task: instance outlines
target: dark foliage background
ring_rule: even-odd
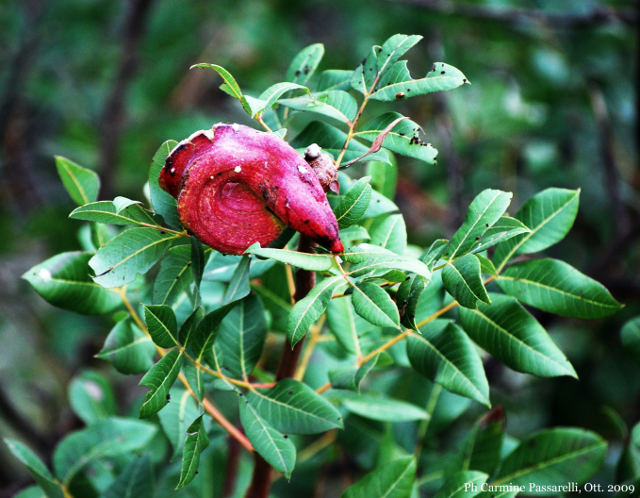
[[[87,367],[105,370],[117,386],[122,414],[141,390],[95,357],[109,328],[99,320],[57,310],[38,297],[20,277],[24,271],[56,252],[75,249],[77,224],[65,219],[72,206],[57,177],[52,156],[57,153],[100,172],[103,183],[102,199],[118,194],[140,199],[152,154],[163,140],[182,138],[217,121],[247,121],[236,102],[217,89],[220,82],[207,71],[187,71],[193,62],[214,62],[230,69],[247,92],[255,94],[282,78],[290,60],[304,45],[320,41],[327,47],[323,67],[355,67],[371,45],[396,32],[422,34],[426,39],[409,54],[413,75],[424,74],[436,59],[458,66],[474,84],[468,88],[406,101],[397,109],[423,125],[431,142],[440,150],[438,167],[427,167],[402,159],[396,203],[404,210],[412,243],[426,245],[442,234],[450,236],[474,195],[487,186],[515,192],[514,206],[546,186],[582,188],[580,213],[570,236],[550,252],[605,284],[626,308],[609,319],[586,322],[537,314],[576,368],[581,381],[566,378],[538,380],[490,363],[487,370],[495,404],[505,405],[509,433],[517,436],[547,425],[573,425],[595,430],[610,441],[610,454],[602,473],[611,472],[630,427],[640,419],[640,369],[620,346],[619,329],[624,322],[640,312],[640,171],[638,167],[638,11],[634,1],[572,0],[513,0],[299,1],[212,2],[205,0],[134,0],[119,2],[100,0],[9,0],[0,7],[0,345],[0,433],[24,440],[47,460],[57,439],[80,425],[68,407],[66,387],[74,374]],[[20,466],[0,445],[0,493],[8,497],[31,480]],[[478,414],[464,415],[451,431],[463,431]],[[332,471],[339,480],[349,475],[349,461]]]

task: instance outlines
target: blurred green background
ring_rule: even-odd
[[[587,322],[536,314],[573,363],[581,379],[536,379],[515,373],[492,361],[487,367],[494,403],[506,406],[509,433],[517,436],[543,426],[572,425],[593,429],[610,440],[610,456],[602,472],[610,472],[626,436],[626,427],[640,420],[640,368],[620,346],[619,331],[624,321],[640,313],[640,171],[638,167],[638,7],[634,1],[574,0],[525,0],[285,1],[214,2],[203,0],[5,0],[0,7],[0,366],[0,433],[24,440],[48,461],[56,441],[80,424],[67,405],[67,385],[74,374],[89,366],[107,372],[116,384],[123,414],[139,391],[134,380],[120,377],[95,357],[109,328],[102,321],[55,309],[40,298],[19,276],[54,253],[77,248],[77,223],[66,218],[73,206],[57,177],[53,155],[62,155],[99,172],[103,181],[102,199],[118,194],[140,199],[152,154],[165,139],[179,139],[219,121],[248,123],[237,102],[218,90],[220,79],[211,72],[187,70],[195,62],[214,62],[231,70],[245,92],[254,95],[282,78],[291,59],[304,45],[322,41],[327,51],[320,68],[355,68],[370,47],[396,32],[424,35],[424,40],[408,54],[413,76],[425,75],[433,62],[441,60],[460,68],[473,84],[449,93],[408,100],[393,107],[423,125],[429,141],[440,150],[438,166],[429,167],[401,158],[397,202],[405,215],[412,243],[426,245],[436,238],[451,235],[472,197],[486,186],[514,191],[514,206],[548,185],[582,189],[579,216],[570,236],[550,252],[604,283],[627,307],[610,319]],[[0,496],[10,496],[30,481],[23,468],[0,446]],[[476,415],[459,419],[450,431],[463,431]]]

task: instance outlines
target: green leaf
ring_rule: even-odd
[[[153,340],[158,346],[165,348],[169,348],[177,345],[177,321],[174,312],[169,306],[163,305],[153,305],[149,306],[143,305],[146,325]]]
[[[565,262],[553,259],[544,258],[517,263],[505,269],[496,282],[505,293],[516,298],[521,302],[548,312],[564,316],[583,318],[599,318],[610,315],[622,307],[611,295],[603,285],[583,274]]]
[[[400,61],[393,64],[381,79],[370,99],[384,101],[392,101],[426,94],[434,92],[449,90],[459,87],[468,82],[466,76],[457,68],[442,62],[436,62],[424,78],[414,79],[411,75],[407,67],[406,61]]]
[[[344,132],[326,123],[317,121],[313,121],[306,126],[294,139],[291,143],[293,147],[305,149],[310,143],[317,143],[326,152],[333,156],[334,160],[338,157],[346,140],[347,134]],[[349,143],[343,158],[344,163],[359,157],[369,150],[369,147],[354,139],[352,139]],[[388,162],[387,155],[381,151],[367,155],[367,159]]]
[[[256,450],[273,468],[282,473],[289,479],[295,465],[296,453],[296,448],[288,437],[279,432],[268,423],[248,401],[240,401],[240,417],[242,425],[248,438]]]
[[[530,492],[529,484],[533,483],[537,486],[546,486],[561,485],[571,482],[581,483],[587,480],[599,469],[605,458],[607,444],[600,436],[595,433],[575,428],[553,428],[539,431],[523,440],[516,449],[506,456],[496,477],[490,485],[497,485],[507,483],[514,485],[525,485]]]
[[[262,257],[271,259],[307,270],[314,271],[328,271],[333,265],[333,259],[331,255],[327,254],[313,254],[284,249],[261,248],[259,243],[253,243],[245,252],[245,254],[253,254]]]
[[[277,102],[281,105],[295,110],[309,112],[322,115],[339,121],[346,124],[351,124],[357,113],[358,108],[357,103],[353,97],[347,92],[340,90],[332,90],[294,98],[281,99]]]
[[[352,300],[355,311],[364,318],[375,325],[393,327],[400,327],[400,321],[398,309],[388,293],[377,285],[365,282],[359,284],[353,288]]]
[[[237,99],[241,103],[242,107],[248,114],[252,114],[251,109],[237,82],[231,73],[221,66],[215,64],[203,63],[192,65],[190,69],[197,68],[206,68],[211,69],[218,73],[222,78],[225,83],[219,87],[229,95]]]
[[[429,419],[429,417],[425,410],[413,404],[404,401],[368,394],[365,395],[345,392],[340,394],[339,397],[346,409],[362,417],[374,420],[393,422],[400,422]]]
[[[173,448],[173,459],[177,456],[183,448],[187,430],[187,424],[199,416],[199,409],[195,400],[191,394],[184,389],[176,387],[170,390],[170,399],[168,405],[157,414],[162,428]]]
[[[442,257],[445,250],[449,246],[449,241],[446,239],[436,239],[423,253],[420,257],[420,260],[424,262],[429,268],[432,268],[438,260]]]
[[[495,275],[497,274],[495,267],[491,261],[486,257],[481,254],[475,254],[476,258],[480,261],[481,269],[484,274]]]
[[[437,154],[437,150],[429,143],[423,142],[419,135],[421,128],[418,124],[408,119],[405,119],[394,126],[383,141],[383,147],[396,153],[423,161],[429,164],[434,164]],[[353,136],[372,142],[378,137],[383,130],[395,120],[403,116],[395,112],[388,112],[374,118],[363,125],[361,130],[357,131]],[[369,160],[373,159],[369,156]]]
[[[468,254],[452,261],[448,261],[442,272],[442,280],[445,288],[458,302],[462,306],[469,308],[476,309],[479,301],[490,304],[491,302],[483,283],[480,262],[473,254]]]
[[[190,345],[192,334],[201,320],[205,317],[205,310],[201,307],[196,307],[182,324],[178,330],[176,343],[182,345],[186,350],[190,349]]]
[[[236,304],[232,303],[221,307],[208,313],[197,325],[190,338],[187,348],[194,358],[201,361],[212,352],[211,348],[217,336],[221,322]]]
[[[208,446],[209,440],[202,419],[203,415],[199,415],[188,428],[186,436],[179,483],[175,488],[178,489],[185,486],[194,478],[199,466],[201,452]]]
[[[355,263],[350,269],[350,273],[355,274],[362,274],[366,272],[373,272],[381,269],[405,271],[417,274],[430,281],[431,273],[427,266],[419,260],[410,257],[400,256],[388,250],[372,244],[360,244],[346,250],[341,256],[344,261]]]
[[[136,205],[141,206],[143,202],[135,200],[122,196],[117,196],[111,201],[117,213],[119,213],[131,207]]]
[[[57,476],[64,484],[68,484],[76,474],[88,464],[98,459],[130,454],[147,446],[156,433],[156,426],[142,421],[115,417],[99,420],[99,421],[84,429],[72,433],[66,437],[56,448],[53,455],[53,465]]]
[[[217,252],[213,252],[204,269],[203,280],[216,281],[228,283],[231,279],[236,268],[243,256],[231,255],[224,255]]]
[[[352,354],[356,354],[358,349],[358,341],[359,331],[363,331],[370,327],[368,323],[355,313],[351,300],[351,296],[343,296],[343,297],[332,299],[327,306],[327,321],[329,329],[341,346],[347,351]]]
[[[368,232],[365,228],[360,225],[353,225],[347,228],[346,228],[339,231],[339,235],[341,240],[345,246],[355,245],[355,244],[360,242],[369,240],[370,236]]]
[[[501,455],[504,445],[504,431],[506,423],[506,419],[504,411],[501,407],[497,407],[483,416],[469,436],[469,440],[467,444],[468,448],[467,464],[468,468],[485,472],[490,475],[494,473],[501,459]]]
[[[348,389],[360,392],[360,385],[365,376],[374,368],[380,355],[376,355],[375,357],[369,360],[359,367],[345,367],[329,370],[328,374],[332,387],[336,389]]]
[[[499,273],[512,257],[519,254],[525,254],[542,251],[563,239],[570,229],[575,219],[578,210],[580,190],[571,190],[556,188],[548,188],[526,201],[516,214],[515,218],[521,221],[526,226],[531,229],[531,232],[517,236],[499,244],[496,248],[493,260]]]
[[[103,201],[93,202],[76,208],[69,214],[69,218],[100,223],[130,226],[150,225],[157,226],[160,230],[162,228],[145,209],[138,204],[133,204],[127,207],[122,210],[118,210],[114,204],[115,201]]]
[[[406,226],[404,221],[404,217],[400,214],[394,214],[376,219],[372,224],[369,230],[371,237],[370,243],[383,247],[397,254],[401,255],[405,252],[407,243],[407,237]]]
[[[254,293],[260,298],[266,310],[270,313],[272,320],[270,326],[271,330],[287,333],[288,318],[292,307],[288,294],[288,290],[285,284],[279,288],[272,288],[266,284],[253,286]],[[281,294],[282,289],[287,291],[287,297]],[[280,264],[278,270],[285,269]]]
[[[418,275],[412,275],[403,282],[398,289],[396,296],[396,301],[400,314],[401,324],[408,328],[417,329],[416,316],[419,299],[427,285],[425,279]]]
[[[173,305],[183,292],[185,292],[193,281],[193,275],[191,271],[191,249],[189,245],[180,245],[169,248],[167,255],[162,261],[159,272],[154,280],[153,287],[153,303]]]
[[[172,349],[163,357],[144,375],[139,384],[150,388],[140,409],[140,417],[145,418],[151,416],[161,410],[168,402],[167,397],[171,388],[177,377],[181,367],[183,358],[182,354],[176,349]]]
[[[146,372],[151,368],[156,351],[155,347],[151,339],[141,331],[138,327],[134,325],[130,319],[125,319],[117,323],[110,332],[106,339],[103,348],[95,357],[108,361],[120,372],[126,374],[138,374]]]
[[[385,41],[380,49],[377,57],[378,71],[381,72],[388,68],[423,38],[421,35],[416,35],[394,34]]]
[[[405,456],[386,463],[367,475],[359,481],[348,488],[342,496],[342,498],[369,498],[373,497],[398,498],[405,498],[411,496],[416,472],[416,462],[414,457],[410,456]]]
[[[20,442],[6,437],[4,441],[11,452],[20,462],[26,466],[38,485],[46,494],[49,498],[63,498],[63,493],[61,488],[49,470],[41,460],[26,446]]]
[[[470,251],[473,253],[479,253],[499,243],[512,238],[518,235],[530,232],[531,230],[518,220],[507,216],[502,216],[495,224],[488,228],[476,246]]]
[[[616,481],[619,482],[627,481],[640,478],[640,422],[635,424],[635,425],[631,431],[628,441],[623,450],[617,465],[616,472]]]
[[[560,376],[565,375],[576,377],[575,371],[564,355],[553,342],[543,327],[513,298],[499,294],[490,294],[492,305],[480,303],[477,310],[460,308],[460,321],[462,326],[473,341],[515,370],[544,377]]]
[[[300,84],[305,84],[314,73],[324,54],[324,45],[320,43],[314,43],[302,49],[293,59],[286,73],[286,80],[292,82]]]
[[[371,195],[371,199],[368,207],[362,218],[367,219],[374,218],[381,215],[394,213],[399,211],[398,207],[395,203],[373,189]]]
[[[333,291],[343,280],[343,276],[335,276],[337,277],[326,278],[319,283],[302,299],[295,303],[289,315],[287,329],[287,336],[292,347],[304,337],[311,326],[322,314],[325,310],[330,300]]]
[[[165,223],[174,228],[180,228],[181,226],[177,211],[177,202],[170,194],[160,187],[158,180],[161,171],[165,164],[166,159],[175,147],[177,146],[178,142],[174,140],[168,140],[163,143],[154,154],[149,172],[149,190],[150,198],[154,211],[164,219]]]
[[[243,256],[240,262],[236,267],[226,290],[223,300],[223,304],[228,304],[243,298],[250,293],[250,256]]]
[[[487,480],[489,476],[482,472],[469,470],[457,472],[449,478],[439,492],[435,496],[435,498],[471,498],[478,495],[482,486]]]
[[[350,90],[350,82],[353,71],[349,70],[325,70],[320,73],[315,89],[318,91],[341,90]]]
[[[149,455],[145,454],[131,461],[122,471],[103,493],[100,498],[153,498],[154,494],[154,486],[150,485],[154,480],[152,463]]]
[[[636,361],[640,363],[640,315],[626,322],[621,330],[621,340],[623,345],[632,355]]]
[[[344,196],[334,211],[340,228],[345,228],[358,222],[366,210],[369,204],[371,196],[371,187],[369,184],[370,177],[363,177],[354,183],[349,190]]]
[[[58,173],[67,191],[72,199],[76,204],[81,205],[96,201],[98,194],[100,183],[98,175],[93,171],[82,167],[66,158],[56,155],[55,160]]]
[[[195,237],[190,237],[190,247],[191,245],[190,254],[192,275],[196,286],[196,292],[199,292],[199,290],[206,262],[204,249],[200,240]]]
[[[251,109],[251,116],[254,117],[262,112],[271,108],[278,100],[282,95],[290,91],[302,89],[309,93],[309,89],[299,84],[288,82],[281,82],[273,85],[263,92],[258,99],[250,99],[249,102]]]
[[[48,498],[42,488],[36,485],[32,485],[25,488],[21,489],[21,491],[16,494],[14,498]],[[57,494],[53,496],[62,496]]]
[[[264,311],[260,302],[254,295],[242,300],[235,305],[222,321],[214,343],[217,357],[218,364],[224,368],[228,375],[235,376],[241,378],[247,378],[252,372],[262,352],[267,330],[264,315]]]
[[[364,94],[370,93],[373,89],[374,84],[378,73],[378,68],[377,55],[381,49],[381,46],[374,45],[370,50],[367,56],[352,74],[351,81],[350,81],[352,88]]]
[[[468,209],[464,223],[456,232],[451,239],[445,254],[450,261],[469,252],[475,248],[480,243],[481,239],[490,227],[496,223],[505,212],[511,201],[512,193],[491,189],[486,189],[476,196],[470,205]]]
[[[106,225],[93,222],[89,226],[91,242],[92,246],[90,250],[94,251],[99,248],[106,244],[107,241],[115,235],[114,231],[109,229]]]
[[[91,280],[88,264],[93,254],[84,252],[64,252],[52,257],[28,270],[22,276],[46,301],[55,306],[85,314],[102,314],[110,312],[122,304],[121,297],[117,292],[103,288]]]
[[[313,434],[326,431],[335,428],[343,428],[343,423],[340,414],[334,406],[307,385],[295,380],[287,378],[281,380],[272,388],[268,390],[253,390],[248,392],[246,396],[247,400],[255,409],[258,415],[277,430],[286,434]]]
[[[116,404],[115,395],[111,386],[105,377],[97,371],[89,370],[85,370],[71,380],[68,390],[69,392],[69,401],[72,408],[76,415],[88,425],[96,421],[116,414],[117,405]]]
[[[388,162],[374,161],[368,161],[365,174],[372,177],[370,183],[374,189],[384,196],[389,199],[393,199],[395,195],[396,190],[398,169],[396,160],[394,155],[386,149],[381,150],[386,151]]]
[[[89,261],[89,265],[95,273],[94,281],[106,288],[111,288],[125,285],[133,281],[138,273],[144,274],[159,260],[172,241],[179,237],[178,235],[165,233],[149,228],[134,227],[121,233],[112,239],[95,254]]]
[[[441,385],[450,391],[475,400],[489,407],[489,386],[486,378],[481,359],[477,353],[474,345],[463,331],[454,323],[444,320],[436,320],[419,329],[422,335],[411,334],[407,342],[407,355],[414,369],[431,380]]]

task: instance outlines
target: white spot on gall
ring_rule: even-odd
[[[236,173],[240,173],[241,172],[241,168],[240,166],[236,166],[234,169],[235,174]]]

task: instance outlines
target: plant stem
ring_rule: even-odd
[[[273,468],[256,452],[254,456],[255,464],[251,483],[245,496],[247,498],[267,498],[269,493],[273,471]],[[292,347],[288,339],[284,343],[283,350],[276,376],[276,380],[280,380],[286,378],[292,378],[295,374],[297,366],[303,346],[304,340],[300,340],[296,345]],[[305,297],[315,285],[315,273],[311,271],[301,269],[296,272],[295,291],[294,300],[297,302]],[[313,241],[301,233],[298,252],[313,253]]]
[[[309,333],[310,337],[306,348],[303,353],[294,377],[297,380],[302,381],[314,349],[318,342],[320,337],[325,315],[322,315],[317,324],[311,327]]]
[[[232,424],[217,408],[212,402],[205,397],[200,401],[197,395],[190,385],[184,374],[180,373],[178,377],[181,382],[197,403],[200,403],[205,411],[225,429],[233,437],[244,447],[250,452],[253,452],[253,446],[243,433]],[[117,290],[125,307],[136,324],[143,332],[147,337],[151,338],[150,333],[140,317],[131,304],[126,294],[126,288],[122,287]],[[161,357],[166,356],[166,350],[156,345],[156,350]]]
[[[355,366],[358,367],[362,365],[373,358],[378,354],[388,349],[403,340],[414,332],[413,329],[405,329],[405,330],[357,361]],[[453,301],[417,324],[418,328],[419,328],[434,320],[443,314],[456,307],[459,303],[457,301]],[[331,383],[326,383],[315,391],[320,394],[331,388]],[[496,279],[498,276],[491,276],[483,282],[485,285]]]
[[[228,437],[228,449],[227,464],[225,473],[226,475],[222,494],[223,498],[228,498],[234,494],[236,485],[236,478],[238,470],[240,451],[237,440],[232,437]]]
[[[212,402],[205,397],[204,396],[201,402],[203,409],[227,431],[234,438],[246,449],[250,452],[253,452],[253,446],[243,433],[228,420],[217,408]],[[198,397],[191,387],[188,381],[184,375],[181,372],[178,377],[184,386],[194,399],[199,402]]]

